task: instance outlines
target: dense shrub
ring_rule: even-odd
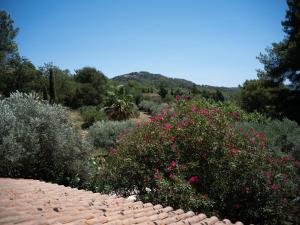
[[[127,133],[119,140],[116,150],[112,152],[101,169],[99,176],[104,179],[100,186],[105,191],[113,191],[125,195],[129,195],[133,192],[137,193],[138,198],[176,207],[209,213],[212,212],[223,217],[228,217],[234,220],[239,219],[246,223],[265,224],[283,224],[288,218],[288,214],[291,201],[297,195],[297,178],[295,168],[298,163],[291,158],[279,152],[273,152],[266,148],[264,133],[253,129],[237,129],[233,124],[245,116],[238,112],[230,111],[231,107],[225,104],[218,103],[218,107],[206,100],[188,101],[178,99],[178,105],[175,109],[175,113],[165,110],[159,114],[152,117],[150,122]],[[251,115],[248,120],[256,120]]]
[[[145,111],[151,114],[155,114],[160,112],[163,109],[165,109],[169,107],[170,106],[166,103],[159,103],[154,101],[144,100],[139,104],[139,107],[140,109]]]
[[[114,88],[115,89],[114,91],[110,91],[107,93],[108,97],[105,104],[104,110],[108,116],[110,120],[126,120],[130,118],[135,118],[139,116],[139,112],[134,102],[133,101],[133,96],[129,94],[126,93],[126,89],[123,85],[120,85]]]
[[[94,147],[99,148],[103,148],[108,150],[110,147],[114,147],[116,143],[116,140],[119,134],[121,134],[124,129],[129,129],[134,127],[134,123],[132,121],[126,120],[128,121],[101,121],[97,122],[92,126],[89,128],[88,137],[87,135],[88,140],[92,143]]]
[[[241,122],[236,124],[237,127],[242,127],[250,129],[252,127],[257,130],[261,130],[265,133],[267,144],[271,149],[280,151],[288,154],[296,160],[300,161],[300,129],[299,125],[295,122],[286,118],[281,121],[279,120],[272,120],[267,123],[247,122]],[[300,176],[300,171],[298,168],[298,172]]]
[[[107,116],[106,116],[105,112],[102,111],[96,108],[98,107],[94,106],[85,106],[80,108],[80,113],[84,122],[82,125],[83,130],[84,129],[87,128],[97,121],[103,120],[107,120]]]
[[[0,101],[0,176],[20,177],[27,178],[33,178],[64,183],[69,184],[79,180],[85,172],[84,167],[85,160],[88,155],[88,146],[84,145],[68,120],[68,116],[67,112],[62,106],[49,104],[38,100],[33,94],[24,94],[17,92],[9,97]]]

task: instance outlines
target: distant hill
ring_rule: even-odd
[[[113,78],[112,79],[112,80],[117,81],[123,84],[127,84],[130,81],[134,81],[141,85],[145,87],[151,87],[158,90],[161,84],[162,84],[168,89],[172,89],[174,90],[179,89],[189,91],[195,85],[196,85],[199,90],[204,91],[202,90],[211,91],[220,90],[226,98],[230,98],[236,94],[240,89],[237,87],[219,87],[207,85],[202,85],[196,84],[194,82],[183,79],[166,77],[166,76],[159,74],[154,74],[149,72],[143,71],[139,71],[141,72],[133,72],[126,74],[117,76]]]
[[[114,78],[111,79],[118,81],[122,83],[128,83],[128,81],[135,81],[144,86],[158,88],[162,83],[165,87],[170,88],[181,88],[186,89],[191,88],[194,84],[193,82],[183,79],[174,78],[170,78],[160,74],[155,74],[144,71],[140,71],[142,72],[134,72],[114,77]]]

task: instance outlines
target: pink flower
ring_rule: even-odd
[[[173,136],[171,136],[170,139],[171,141],[175,141],[177,139]]]
[[[173,126],[167,122],[165,122],[164,124],[163,122],[163,127],[168,130],[170,130]]]
[[[174,161],[170,162],[172,163],[167,167],[167,171],[168,169],[169,171],[173,169],[175,166],[176,168],[177,163]]]
[[[179,101],[181,97],[178,95],[176,95],[176,100]]]
[[[276,184],[272,184],[271,188],[272,190],[276,190],[277,188]]]
[[[113,155],[116,154],[116,149],[112,147],[109,148],[109,153],[108,151],[109,155]]]
[[[229,153],[232,155],[232,156],[237,154],[238,150],[237,148],[232,148]]]
[[[192,112],[197,112],[198,110],[196,106],[192,106],[191,109]]]
[[[286,155],[284,156],[280,159],[284,162],[288,161],[289,160],[289,156]]]
[[[169,179],[173,179],[173,174],[169,174]]]
[[[173,168],[170,164],[167,168],[168,171],[171,171]]]
[[[197,176],[191,176],[188,181],[190,184],[194,184],[199,182],[199,177]]]
[[[158,119],[154,116],[152,116],[150,119],[151,122],[154,122]]]
[[[171,164],[172,167],[176,167],[177,163],[174,161],[172,161]]]
[[[201,109],[199,110],[200,114],[207,115],[209,114],[209,110],[205,108],[203,109]]]

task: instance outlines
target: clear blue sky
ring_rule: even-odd
[[[7,10],[15,21],[15,25],[21,29],[17,37],[20,54],[30,59],[36,66],[40,66],[48,62],[52,62],[63,69],[68,69],[72,72],[76,69],[86,66],[93,66],[100,70],[109,77],[135,71],[147,71],[190,80],[200,84],[223,86],[236,86],[243,83],[247,79],[256,78],[256,69],[262,67],[255,57],[273,42],[280,41],[284,35],[281,25],[287,6],[285,0],[143,0],[26,0],[0,0],[0,8]]]

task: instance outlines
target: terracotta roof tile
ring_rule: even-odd
[[[174,210],[172,207],[164,207],[161,205],[154,205],[150,203],[144,203],[140,201],[135,202],[130,199],[91,192],[35,180],[23,179],[0,178],[0,224],[9,225],[13,224],[24,225],[96,225],[100,224],[113,225],[128,225],[132,224],[149,225],[162,225],[166,224],[179,225],[234,225],[227,219],[221,221],[215,216],[209,218],[204,214],[196,214],[191,211],[185,212],[181,209]],[[244,225],[240,222],[236,222],[235,225]]]

